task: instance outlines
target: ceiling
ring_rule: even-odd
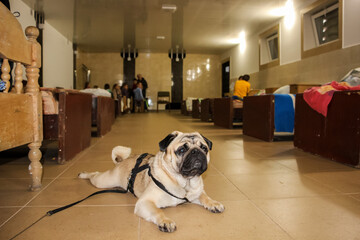
[[[77,45],[81,50],[91,52],[118,52],[130,45],[142,52],[168,52],[170,48],[174,48],[178,45],[180,49],[184,48],[189,53],[208,53],[219,54],[229,49],[235,45],[241,31],[244,31],[246,35],[252,35],[275,22],[280,17],[270,14],[270,10],[284,6],[286,0],[61,0],[22,0],[33,9],[44,12],[46,21],[54,27],[66,37]],[[176,5],[176,11],[168,11],[161,8],[165,5]],[[158,40],[156,36],[165,36],[164,40]],[[294,4],[302,0],[296,0]]]

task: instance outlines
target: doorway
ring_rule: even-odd
[[[230,75],[230,61],[229,61],[222,63],[222,97],[224,97],[226,96],[224,95],[229,93]]]

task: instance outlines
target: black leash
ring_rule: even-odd
[[[102,190],[95,192],[84,198],[80,200],[62,207],[54,209],[49,211],[44,215],[30,225],[10,239],[10,240],[14,239],[21,234],[33,226],[47,216],[51,216],[66,209],[78,204],[93,196],[104,193],[123,193],[123,194],[128,192],[130,191],[136,198],[136,196],[133,189],[134,187],[135,180],[138,173],[147,169],[148,169],[148,174],[157,186],[165,192],[175,198],[189,202],[189,201],[186,197],[182,198],[178,197],[167,190],[166,187],[151,174],[151,169],[149,165],[150,164],[145,164],[142,166],[140,166],[143,160],[147,155],[148,157],[148,153],[143,153],[145,154],[140,155],[137,160],[135,165],[131,172],[128,183],[127,189],[112,189]]]
[[[48,211],[48,212],[30,225],[20,232],[15,235],[14,237],[10,238],[10,240],[14,239],[21,234],[33,226],[45,217],[47,216],[51,216],[57,213],[73,206],[84,201],[85,200],[95,195],[97,195],[103,193],[127,193],[127,190],[121,189],[109,189],[107,190],[103,190],[95,192],[84,198],[78,201],[67,205],[59,208]]]

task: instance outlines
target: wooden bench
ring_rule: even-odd
[[[328,107],[327,117],[325,117],[311,108],[305,101],[302,93],[296,96],[295,126],[294,139],[294,146],[308,152],[322,156],[338,162],[346,164],[358,168],[360,167],[360,91],[339,91],[334,93],[333,97]]]
[[[44,126],[44,139],[49,140],[58,140],[58,154],[57,159],[58,163],[62,164],[72,159],[74,156],[90,146],[91,138],[91,127],[92,95],[90,94],[73,91],[50,89],[42,89],[42,91],[51,91],[57,101],[58,112],[48,115],[44,108],[43,122]]]
[[[192,101],[192,118],[199,119],[200,119],[201,109],[200,100],[198,99],[196,99]]]
[[[274,133],[275,129],[275,121],[274,117],[275,105],[275,99],[273,94],[269,94],[265,95],[244,97],[243,128],[243,134],[257,138],[266,141],[273,141],[276,134]],[[296,94],[304,92],[306,89],[317,86],[321,86],[318,84],[290,84],[290,94]],[[283,133],[279,135],[279,139],[280,138],[288,140],[293,135],[290,133]]]
[[[97,96],[93,95],[92,102],[92,126],[96,126],[96,134],[98,137],[103,136],[110,131],[113,123],[114,123],[115,119],[115,103],[114,99],[110,98],[111,97]]]
[[[243,105],[242,102],[235,102],[230,98],[215,98],[214,101],[214,110],[213,117],[214,125],[222,127],[231,129],[234,125],[234,122],[242,122],[243,109]]]
[[[41,188],[42,170],[42,165],[40,161],[42,155],[40,149],[43,139],[42,116],[42,103],[38,85],[39,69],[41,66],[41,48],[39,44],[36,40],[39,34],[39,30],[35,27],[27,27],[25,33],[28,39],[25,38],[22,28],[20,24],[9,10],[0,2],[0,57],[3,61],[1,68],[1,79],[5,81],[6,86],[4,91],[0,93],[0,106],[1,110],[0,119],[0,151],[9,149],[23,145],[28,144],[30,150],[28,155],[31,162],[29,168],[32,181],[30,188],[32,190],[37,190]],[[8,93],[10,86],[9,80],[11,71],[9,61],[14,62],[15,70],[15,93]],[[22,82],[23,78],[23,64],[26,68],[27,84],[24,95]]]
[[[201,101],[201,111],[200,115],[201,121],[207,122],[212,121],[213,121],[214,103],[214,99],[206,98]]]

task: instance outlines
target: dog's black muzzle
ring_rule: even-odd
[[[183,176],[188,177],[192,177],[198,175],[200,175],[207,170],[207,158],[205,154],[200,150],[196,148],[189,150],[189,152],[186,156],[180,169],[180,172]]]

